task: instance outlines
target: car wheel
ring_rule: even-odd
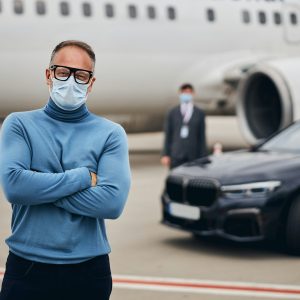
[[[300,196],[293,201],[288,214],[286,230],[286,243],[289,251],[294,254],[300,255]]]

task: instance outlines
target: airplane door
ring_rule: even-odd
[[[283,19],[284,28],[284,32],[286,40],[290,43],[300,43],[300,1],[298,0],[286,0],[283,4],[283,10],[284,14]]]

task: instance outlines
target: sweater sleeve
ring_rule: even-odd
[[[102,154],[98,163],[97,178],[97,186],[82,191],[55,202],[55,205],[66,210],[71,213],[95,218],[108,219],[115,219],[119,217],[122,212],[129,193],[131,179],[128,152],[127,139],[126,134],[122,127],[118,126],[116,130],[110,135],[107,141]]]
[[[13,204],[28,205],[35,205],[52,202],[87,188],[91,185],[90,173],[86,167],[77,168],[61,173],[47,173],[37,172],[30,169],[31,165],[31,157],[32,153],[26,132],[21,123],[15,114],[10,114],[2,125],[0,147],[0,178],[3,190],[8,201]]]

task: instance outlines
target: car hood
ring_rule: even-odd
[[[295,175],[295,172],[300,175],[300,154],[269,152],[236,151],[216,156],[211,156],[197,160],[193,162],[185,164],[173,170],[170,174],[192,177],[216,178],[221,184],[235,184],[248,182],[274,180],[287,180]]]

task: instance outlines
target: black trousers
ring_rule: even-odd
[[[59,265],[39,263],[24,259],[9,252],[9,254],[6,265],[6,269],[0,294],[0,300],[64,300],[68,299],[73,300],[109,300],[112,288],[112,280],[109,259],[108,255],[99,256],[85,262],[77,264],[69,264]]]
[[[177,158],[171,157],[171,162],[170,169],[171,169],[175,168],[185,163],[191,161],[187,158],[179,158],[181,159]]]

